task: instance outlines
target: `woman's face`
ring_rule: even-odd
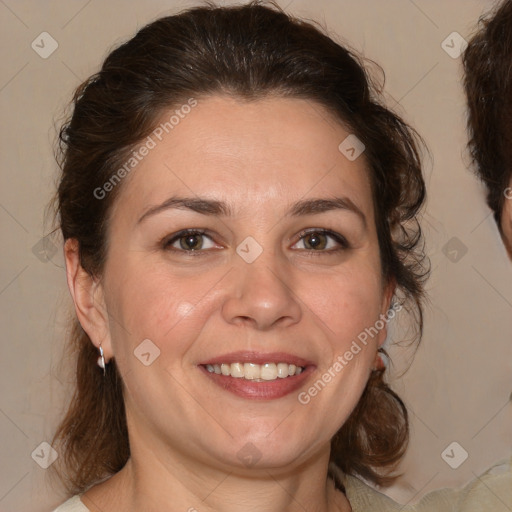
[[[392,290],[382,279],[370,184],[364,154],[352,161],[354,151],[337,149],[349,133],[319,105],[307,100],[272,98],[250,102],[220,96],[202,99],[162,137],[151,136],[155,143],[123,183],[110,219],[108,255],[101,286],[109,319],[103,344],[107,358],[114,357],[123,379],[132,455],[149,450],[163,458],[174,454],[212,465],[274,467],[297,464],[328,450],[330,439],[347,419],[360,397],[375,361],[376,351],[385,338],[385,327],[364,336],[387,311]],[[174,112],[162,116],[163,123]]]

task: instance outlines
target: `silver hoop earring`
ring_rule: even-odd
[[[103,374],[105,377],[106,371],[105,364],[104,353],[101,345],[100,343],[99,349],[100,355],[98,358],[97,363],[99,367],[103,369]]]

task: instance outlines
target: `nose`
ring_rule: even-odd
[[[222,315],[228,323],[239,325],[246,325],[262,331],[278,327],[285,327],[298,323],[301,318],[301,301],[294,291],[290,272],[286,270],[285,263],[278,264],[273,255],[263,251],[259,258],[251,263],[247,263],[241,259],[236,262],[234,271],[230,272],[231,286],[229,287],[230,291],[222,306]]]

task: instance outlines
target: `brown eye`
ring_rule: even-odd
[[[314,230],[304,231],[300,233],[300,240],[295,245],[301,244],[303,245],[296,248],[303,249],[312,253],[316,252],[323,253],[330,253],[348,249],[349,245],[346,239],[341,235],[335,232],[329,230],[319,229]]]
[[[179,238],[180,244],[180,248],[184,250],[197,250],[202,248],[203,244],[202,235],[186,234],[188,235],[183,236]]]
[[[163,248],[167,250],[186,252],[192,253],[190,252],[200,251],[205,252],[205,250],[214,248],[215,244],[210,236],[206,235],[206,233],[202,231],[192,230],[185,230],[168,237],[163,243]]]
[[[325,249],[327,245],[327,236],[323,233],[314,232],[308,234],[304,237],[305,245],[307,249],[315,250],[318,249]]]

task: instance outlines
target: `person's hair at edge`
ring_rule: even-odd
[[[487,191],[487,202],[493,213],[498,226],[502,233],[501,216],[505,199],[504,192],[512,175],[512,0],[506,0],[496,9],[480,18],[478,26],[478,30],[469,42],[463,55],[464,83],[468,106],[468,128],[470,136],[469,145],[471,156],[475,164],[476,173],[485,184]]]
[[[258,1],[243,6],[217,7],[211,3],[154,21],[108,55],[99,72],[80,85],[74,94],[72,115],[60,130],[59,160],[61,174],[57,193],[53,201],[56,218],[64,239],[77,239],[81,265],[91,275],[100,278],[108,247],[108,218],[122,183],[100,201],[92,192],[109,180],[137,144],[153,131],[162,113],[187,99],[220,94],[251,102],[267,96],[309,99],[324,106],[364,143],[367,166],[371,181],[383,279],[396,283],[395,304],[401,303],[414,319],[415,340],[422,339],[424,284],[428,272],[421,231],[417,218],[425,198],[425,186],[421,170],[419,147],[422,142],[415,132],[379,101],[380,89],[371,81],[357,57],[323,33],[311,23],[290,17],[275,4],[263,5]],[[52,440],[60,455],[53,467],[71,494],[79,493],[120,471],[131,455],[123,399],[124,386],[114,360],[107,366],[105,378],[96,364],[97,350],[75,317],[70,332],[70,343],[76,354],[76,388],[65,417]],[[385,368],[373,371],[357,407],[332,440],[331,459],[345,474],[356,475],[380,485],[389,485],[397,476],[391,474],[405,452],[409,436],[408,414],[403,402],[385,383]]]

